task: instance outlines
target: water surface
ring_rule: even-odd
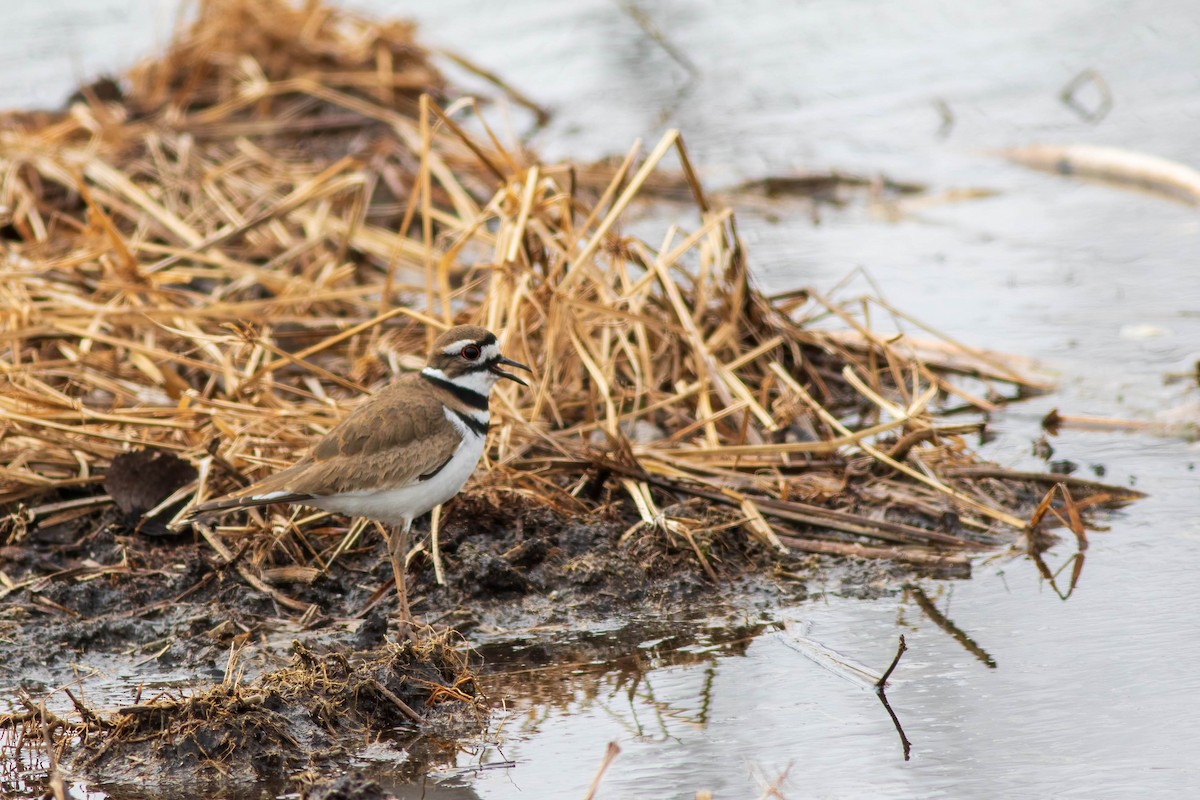
[[[553,109],[556,116],[535,142],[548,157],[589,158],[624,151],[635,136],[654,141],[667,126],[681,128],[705,179],[714,187],[772,174],[831,169],[927,183],[933,193],[968,187],[995,190],[988,199],[931,205],[887,222],[863,199],[812,224],[807,203],[783,200],[768,215],[745,211],[739,220],[758,279],[769,290],[831,285],[864,266],[894,304],[972,344],[1038,357],[1059,382],[1059,391],[996,415],[988,458],[1019,469],[1045,469],[1030,451],[1046,411],[1200,422],[1196,383],[1165,383],[1164,376],[1191,370],[1200,356],[1200,282],[1193,262],[1200,236],[1198,210],[1152,196],[1026,170],[998,159],[990,150],[1032,143],[1098,143],[1146,151],[1200,166],[1199,8],[1187,1],[960,4],[946,0],[811,2],[645,2],[638,6],[693,64],[694,74],[671,58],[617,2],[388,2],[376,0],[355,6],[420,19],[426,40],[464,52]],[[1056,455],[1151,493],[1093,536],[1078,590],[1064,602],[1019,557],[978,564],[972,581],[922,584],[936,606],[993,659],[990,667],[938,627],[903,593],[868,602],[841,597],[837,585],[810,587],[815,599],[795,607],[747,610],[745,623],[790,621],[806,635],[880,670],[890,661],[900,632],[910,643],[888,696],[914,747],[905,762],[895,728],[874,695],[801,656],[771,627],[737,647],[692,630],[687,659],[646,646],[640,668],[601,664],[548,673],[544,702],[520,701],[504,716],[500,745],[462,754],[459,767],[406,794],[453,798],[582,797],[611,740],[623,749],[601,783],[600,798],[686,798],[705,788],[719,797],[755,797],[780,776],[787,797],[1183,797],[1200,792],[1198,694],[1200,564],[1200,449],[1170,427],[1163,434],[1069,431],[1050,440]],[[163,40],[176,6],[147,0],[58,0],[20,8],[17,23],[24,34],[6,47],[0,105],[56,104],[79,78],[122,67]],[[1110,85],[1114,107],[1100,123],[1088,122],[1058,101],[1063,84],[1090,67]],[[513,131],[527,121],[512,111]]]

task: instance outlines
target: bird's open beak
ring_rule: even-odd
[[[504,371],[499,368],[500,365],[512,366],[526,371],[532,373],[531,368],[517,361],[504,357],[499,357],[489,368],[491,372],[501,377],[509,379],[524,386],[528,386],[527,382],[511,373]]]

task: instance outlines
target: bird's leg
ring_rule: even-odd
[[[411,521],[407,521],[402,525],[393,527],[389,532],[388,545],[399,602],[399,640],[412,637],[415,631],[415,627],[408,601],[405,575],[406,571],[405,559],[408,550]]]

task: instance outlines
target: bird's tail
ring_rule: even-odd
[[[240,493],[229,495],[205,502],[190,509],[183,521],[189,522],[200,520],[218,515],[228,511],[258,507],[276,504],[299,503],[312,499],[312,495],[287,491],[274,491],[254,494]]]

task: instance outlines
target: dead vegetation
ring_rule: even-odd
[[[446,737],[476,734],[485,726],[489,706],[479,693],[465,658],[445,636],[386,646],[380,651],[357,654],[333,650],[319,654],[294,641],[292,665],[243,684],[233,650],[224,683],[191,692],[164,692],[144,699],[140,688],[134,703],[105,714],[94,710],[66,691],[75,708],[69,720],[26,698],[26,712],[0,716],[0,732],[11,737],[13,758],[44,744],[49,748],[52,779],[58,762],[107,784],[139,785],[150,791],[166,793],[186,786],[188,794],[210,786],[275,783],[308,770],[327,768],[351,747],[387,734],[395,745],[407,747],[419,736]],[[407,769],[416,776],[429,765],[414,762]],[[77,738],[80,746],[64,751],[63,745]]]
[[[21,548],[33,531],[83,521],[112,504],[125,531],[163,537],[189,501],[218,494],[296,460],[360,395],[421,364],[429,342],[446,326],[470,321],[503,333],[505,353],[536,368],[532,388],[498,387],[487,464],[443,523],[435,512],[428,554],[444,593],[504,592],[553,559],[521,527],[552,529],[571,580],[586,588],[598,574],[637,565],[656,578],[689,565],[699,581],[722,579],[744,553],[808,553],[875,559],[966,574],[972,555],[1023,541],[1036,559],[1046,540],[1024,520],[1064,519],[1083,547],[1081,512],[1134,497],[1133,492],[1061,476],[1011,472],[979,461],[968,441],[986,428],[979,414],[1042,387],[1005,357],[980,351],[930,329],[877,296],[835,297],[809,288],[769,299],[754,287],[732,213],[706,196],[677,132],[608,166],[545,163],[494,135],[474,99],[457,98],[405,23],[377,23],[318,4],[274,0],[201,0],[196,19],[163,57],[138,65],[122,81],[85,87],[66,112],[9,114],[0,132],[0,484],[0,547]],[[118,781],[129,764],[192,764],[188,781],[274,778],[309,767],[314,745],[349,730],[377,732],[418,722],[440,699],[474,711],[477,697],[462,658],[439,639],[436,654],[396,648],[365,662],[298,649],[293,667],[246,684],[235,678],[194,694],[162,696],[104,715],[78,703],[70,722],[32,701],[3,723],[55,756],[77,735],[76,767]],[[294,509],[288,517],[259,511],[195,533],[214,558],[125,616],[156,615],[232,573],[305,623],[317,606],[293,597],[358,551],[365,524]],[[87,561],[11,577],[0,567],[0,599],[62,581],[164,579],[122,541],[111,564]],[[633,235],[634,207],[665,191],[683,187],[695,213],[649,238]],[[498,555],[475,547],[457,516],[515,530]],[[38,597],[26,612],[79,614],[50,598]],[[382,585],[354,610],[360,618],[390,593]],[[268,754],[244,745],[261,739],[279,746]]]
[[[320,5],[268,0],[208,0],[166,55],[133,68],[116,97],[89,87],[65,113],[11,115],[0,135],[0,230],[6,257],[0,289],[0,502],[12,508],[2,533],[10,544],[48,515],[85,514],[108,499],[95,488],[120,455],[141,448],[178,455],[199,469],[144,514],[170,517],[190,498],[210,496],[294,461],[360,394],[417,365],[439,329],[468,320],[504,333],[506,353],[537,367],[532,389],[498,388],[487,468],[473,491],[522,497],[567,515],[626,508],[638,522],[625,536],[660,536],[692,551],[701,569],[714,574],[697,537],[715,530],[741,532],[773,548],[962,568],[969,554],[1011,542],[1042,492],[1023,475],[971,471],[979,462],[967,442],[984,424],[948,421],[941,412],[990,409],[1039,385],[1004,361],[929,330],[877,297],[835,300],[811,289],[769,299],[753,288],[731,210],[710,204],[677,133],[669,132],[646,154],[636,145],[604,184],[580,183],[573,164],[548,164],[492,135],[473,100],[454,98],[405,23],[375,23]],[[243,576],[288,568],[322,572],[359,539],[361,522],[345,533],[300,512],[219,528],[209,541],[222,557],[245,554]],[[672,224],[652,242],[624,233],[640,191],[669,162],[689,187],[696,214],[688,229]],[[1120,501],[1130,493],[1074,486],[1076,503]],[[701,501],[693,514],[667,512],[688,499]]]

